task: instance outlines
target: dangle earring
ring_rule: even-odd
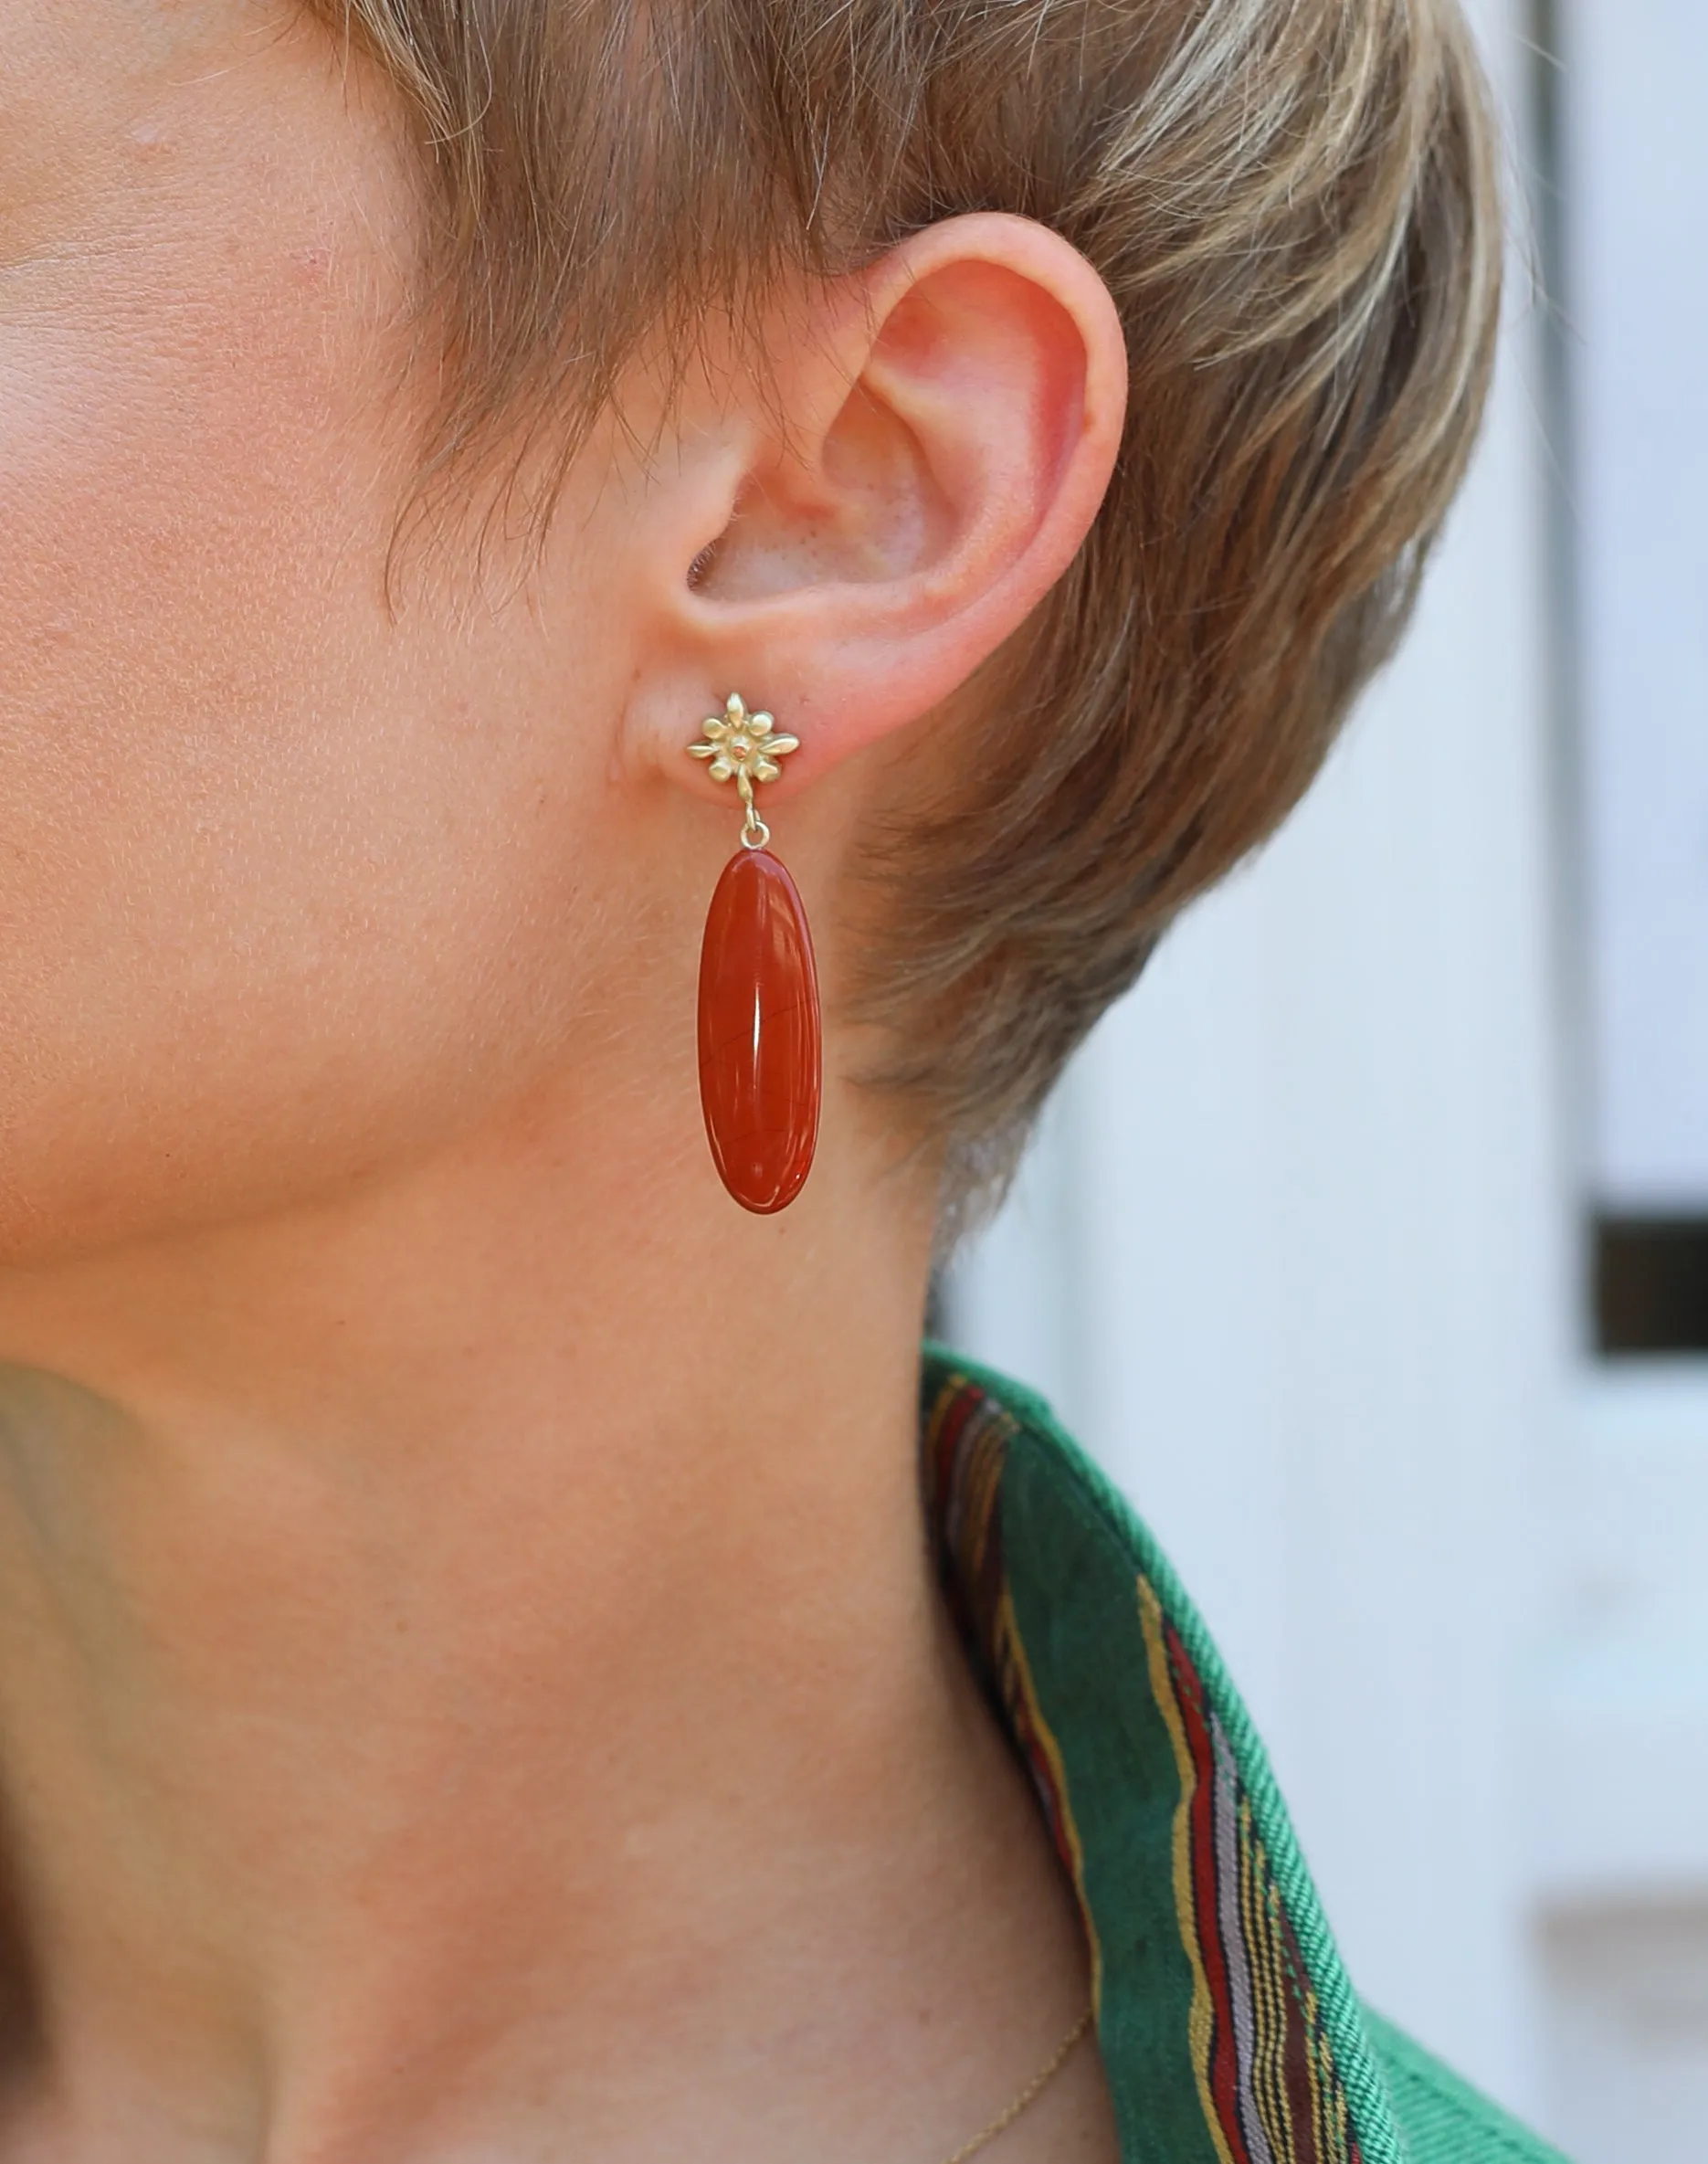
[[[686,747],[720,783],[733,778],[745,810],[739,848],[722,873],[711,903],[702,945],[698,991],[698,1057],[702,1110],[713,1162],[730,1195],[749,1211],[766,1215],[782,1209],[798,1195],[810,1169],[817,1140],[822,1084],[821,1020],[814,954],[804,906],[790,873],[769,850],[770,830],[755,808],[754,786],[780,778],[779,760],[798,747],[798,738],[775,732],[770,713],[749,713],[741,697],[731,692],[723,713],[703,723],[703,740]]]

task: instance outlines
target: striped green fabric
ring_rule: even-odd
[[[1035,1785],[1060,1858],[1075,1886],[1092,1953],[1099,2036],[1126,2164],[1561,2164],[1561,2159],[1362,2006],[1348,1980],[1256,1733],[1198,1617],[1146,1529],[1034,1395],[939,1347],[927,1346],[922,1379],[922,1475],[946,1591],[975,1666]]]

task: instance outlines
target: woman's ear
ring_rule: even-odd
[[[647,522],[668,582],[648,598],[662,613],[656,652],[670,657],[655,687],[638,682],[627,727],[680,782],[711,787],[682,757],[684,672],[697,680],[713,712],[733,686],[803,740],[775,792],[778,797],[945,700],[1017,629],[1072,560],[1100,506],[1121,440],[1126,405],[1126,355],[1116,309],[1097,272],[1059,236],[1024,218],[986,213],[948,219],[909,238],[872,266],[779,314],[763,371],[717,428],[700,432],[672,496],[682,511]]]

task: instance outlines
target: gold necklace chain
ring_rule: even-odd
[[[1094,2009],[1089,2005],[1064,2038],[1050,2061],[1036,2074],[1003,2111],[976,2136],[944,2159],[944,2164],[965,2164],[1015,2123],[1043,2093],[1063,2068],[1075,2048],[1091,2028]]]

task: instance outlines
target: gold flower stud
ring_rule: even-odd
[[[774,717],[766,713],[749,713],[740,695],[731,692],[722,715],[708,718],[703,724],[703,740],[688,746],[690,755],[711,762],[708,770],[711,779],[721,782],[734,778],[742,799],[752,813],[755,784],[775,782],[780,776],[779,760],[799,747],[799,738],[775,731]]]

